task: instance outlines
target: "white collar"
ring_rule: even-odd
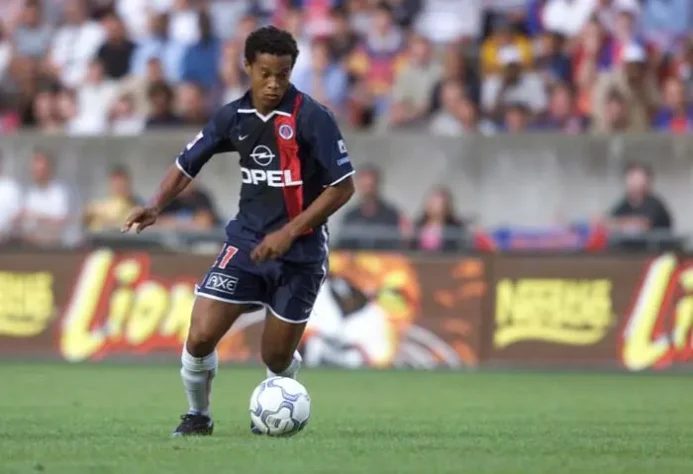
[[[289,117],[293,116],[289,113],[278,110],[272,110],[268,115],[263,115],[256,110],[258,109],[253,108],[251,109],[238,109],[237,112],[240,113],[250,114],[254,114],[258,117],[264,122],[268,122],[274,115],[279,115]]]

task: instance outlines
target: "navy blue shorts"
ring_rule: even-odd
[[[269,261],[259,264],[252,261],[247,247],[240,248],[227,240],[213,266],[196,289],[195,294],[223,302],[252,305],[247,311],[253,311],[266,307],[278,318],[283,321],[296,324],[306,322],[310,317],[315,300],[327,273],[327,262],[319,263],[295,263],[278,260]]]

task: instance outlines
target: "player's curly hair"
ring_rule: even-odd
[[[292,64],[294,64],[299,53],[298,47],[296,42],[292,35],[288,32],[272,26],[266,26],[253,31],[246,40],[245,45],[245,58],[249,64],[253,64],[259,54],[270,54],[276,56],[291,56],[292,60]]]

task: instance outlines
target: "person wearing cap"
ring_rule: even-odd
[[[515,104],[521,103],[528,107],[532,115],[538,115],[546,109],[547,99],[545,87],[541,78],[537,73],[523,70],[521,53],[515,46],[505,46],[499,50],[499,61],[502,67],[502,72],[487,77],[482,84],[482,108],[485,113],[498,120],[502,118],[504,106],[511,103]]]
[[[617,67],[609,71],[601,72],[597,79],[597,83],[594,89],[593,108],[593,118],[594,132],[609,133],[606,117],[606,105],[610,92],[615,90],[623,96],[629,111],[629,132],[644,132],[650,129],[651,117],[659,102],[659,96],[655,78],[647,63],[647,55],[643,47],[636,43],[631,43],[624,48],[622,57],[623,61],[623,67]]]
[[[526,69],[532,66],[533,55],[531,42],[524,36],[515,32],[512,24],[506,16],[498,16],[494,21],[491,35],[483,41],[480,53],[481,68],[484,76],[492,74],[500,73],[502,69],[500,62],[500,50],[507,46],[514,46],[520,52],[521,62]]]

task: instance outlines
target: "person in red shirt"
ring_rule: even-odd
[[[674,77],[670,77],[666,82],[664,86],[664,104],[655,115],[652,123],[654,130],[672,132],[678,134],[690,133],[693,129],[693,107],[687,99],[686,85],[681,79]]]

